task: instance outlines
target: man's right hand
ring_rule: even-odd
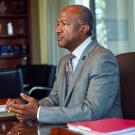
[[[39,106],[38,102],[34,98],[27,95],[23,93],[20,94],[20,95],[22,99],[23,100],[28,102],[24,104],[20,99],[9,99],[6,104],[7,106],[7,111],[15,113],[17,117],[17,119],[22,120],[29,120],[27,119],[36,120],[37,118],[37,113]]]

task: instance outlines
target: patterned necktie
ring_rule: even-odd
[[[65,70],[66,84],[66,95],[68,90],[72,77],[73,77],[73,69],[72,60],[75,56],[72,54],[71,53],[65,65]]]

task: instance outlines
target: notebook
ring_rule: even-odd
[[[85,134],[89,135],[87,134],[102,135],[117,135],[115,134],[124,135],[135,135],[135,120],[131,120],[118,118],[106,118],[108,119],[94,120],[81,122],[69,123],[67,125],[69,129],[83,133],[85,135]]]

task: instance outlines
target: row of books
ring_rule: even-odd
[[[23,55],[28,53],[28,49],[26,45],[0,45],[0,56],[10,56],[19,55]]]

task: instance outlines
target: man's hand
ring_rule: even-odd
[[[18,119],[21,120],[25,120],[29,119],[34,120],[37,118],[37,113],[39,105],[38,103],[34,98],[22,93],[20,95],[22,98],[23,99],[27,101],[29,103],[25,104],[20,101],[22,100],[17,100],[11,99],[13,100],[9,99],[6,104],[7,106],[7,111],[15,113]]]

